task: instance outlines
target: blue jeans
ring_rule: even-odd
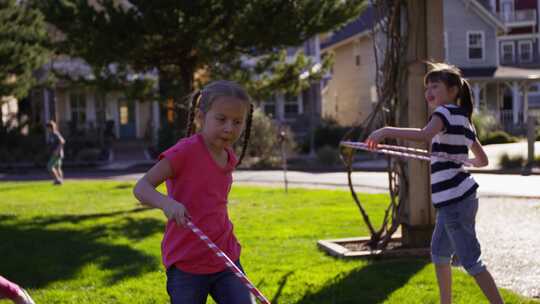
[[[474,276],[486,270],[485,266],[480,259],[481,253],[481,248],[476,236],[475,227],[475,219],[478,208],[478,199],[475,193],[460,201],[450,205],[441,207],[437,209],[436,224],[432,237],[431,248],[431,253],[433,264],[449,264],[453,255],[456,254],[460,263],[470,275]]]
[[[227,268],[221,272],[209,274],[195,274],[184,272],[173,266],[167,268],[167,290],[171,300],[171,304],[205,304],[209,293],[217,304],[253,304],[249,290],[235,274]],[[234,263],[243,271],[239,261]]]

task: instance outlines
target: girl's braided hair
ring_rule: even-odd
[[[250,97],[244,89],[240,85],[235,82],[223,80],[219,80],[208,84],[199,90],[190,95],[191,104],[186,127],[185,137],[191,136],[195,131],[195,126],[194,122],[195,114],[197,109],[203,113],[207,113],[215,100],[219,97],[234,97],[245,102],[249,105],[249,112],[246,121],[246,126],[244,132],[244,139],[241,153],[237,165],[238,167],[246,153],[251,131],[253,108]]]

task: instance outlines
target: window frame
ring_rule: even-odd
[[[70,111],[71,117],[71,121],[75,121],[77,129],[85,127],[87,122],[87,97],[84,91],[72,91],[69,95]]]
[[[485,59],[485,35],[484,31],[467,31],[466,33],[467,59],[470,61],[475,62],[484,61]],[[470,40],[471,35],[476,35],[474,34],[479,34],[481,38],[481,47],[480,45],[481,51],[481,58],[471,58],[470,55],[470,51],[471,47]],[[474,47],[477,48],[479,47]]]
[[[518,41],[518,50],[519,56],[518,56],[520,64],[521,63],[529,63],[533,62],[534,57],[533,52],[534,48],[533,43],[531,40],[522,40]],[[522,59],[522,52],[521,47],[524,45],[528,45],[530,46],[529,59],[525,60]]]
[[[501,41],[500,48],[501,60],[503,64],[512,64],[516,62],[516,56],[515,45],[514,41]],[[512,58],[511,62],[508,62],[504,60],[504,54],[505,56],[504,47],[506,46],[511,46],[512,52]]]

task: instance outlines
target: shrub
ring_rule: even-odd
[[[80,150],[77,155],[77,160],[89,162],[97,161],[99,160],[102,153],[100,149],[94,148],[86,148]]]
[[[329,166],[333,165],[337,163],[339,159],[339,152],[338,148],[332,146],[326,145],[317,150],[317,157],[320,162],[325,165]]]
[[[346,133],[353,127],[349,126],[341,126],[337,124],[337,122],[331,119],[324,119],[319,126],[315,129],[314,140],[314,147],[316,151],[325,146],[335,147],[337,150],[339,143],[343,138]],[[302,148],[302,152],[306,153],[309,152],[309,135],[303,143]],[[356,127],[354,134],[351,136],[354,138],[358,138],[360,135],[361,129]]]
[[[520,168],[525,164],[526,160],[521,156],[517,156],[511,157],[506,153],[501,156],[499,163],[502,168],[507,169]]]
[[[279,136],[278,137],[279,128],[261,109],[256,108],[253,113],[250,138],[247,151],[246,152],[246,157],[252,158],[252,164],[257,167],[264,166],[264,167],[276,165],[279,163],[281,154]],[[289,127],[283,127],[285,144],[286,150],[288,154],[296,149],[296,143],[293,134]],[[240,155],[243,144],[243,134],[236,145],[235,150],[238,156]]]
[[[488,133],[483,139],[479,137],[482,144],[485,145],[494,144],[509,143],[513,143],[518,141],[519,140],[515,137],[514,137],[503,131],[496,131]]]
[[[473,124],[476,131],[477,135],[481,142],[487,137],[489,133],[491,133],[496,130],[497,126],[497,121],[494,116],[484,112],[473,113],[472,120]]]
[[[175,124],[164,122],[159,129],[158,134],[157,150],[157,154],[158,154],[164,151],[175,144],[179,140],[184,136],[185,129],[177,130]]]

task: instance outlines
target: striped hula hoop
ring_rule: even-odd
[[[433,157],[450,160],[456,162],[461,163],[466,166],[473,166],[472,162],[460,158],[454,157],[445,153],[430,153],[426,150],[401,146],[378,144],[377,149],[373,150],[368,148],[367,144],[360,142],[346,141],[342,141],[339,145],[346,147],[378,153],[391,155],[399,157],[415,159],[427,161],[431,161]]]
[[[215,243],[211,241],[209,237],[205,234],[196,226],[192,222],[188,220],[185,225],[190,228],[192,232],[196,234],[199,238],[201,240],[214,252],[216,256],[222,260],[225,264],[240,280],[259,301],[264,304],[270,304],[270,303],[259,290],[255,287],[238,267],[234,263]]]

